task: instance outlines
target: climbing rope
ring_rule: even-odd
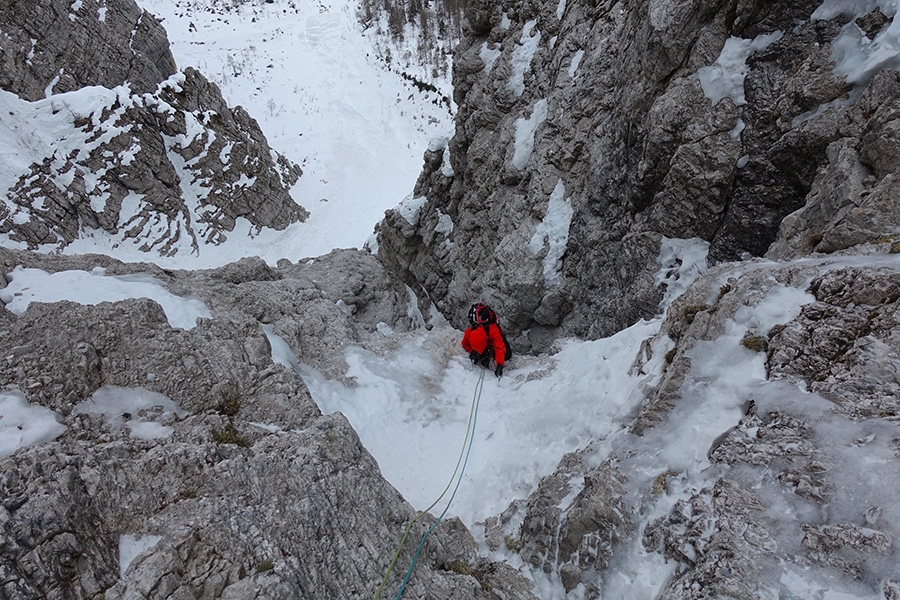
[[[413,525],[440,502],[455,480],[456,484],[447,505],[435,522],[422,537],[408,571],[394,600],[399,600],[410,578],[425,542],[428,537],[446,514],[455,496],[465,471],[466,466],[474,437],[474,431],[484,378],[485,369],[482,369],[478,380],[476,384],[469,416],[466,434],[457,463],[449,482],[438,498],[427,508],[410,521],[375,596],[375,600],[379,599],[389,576],[393,569]]]

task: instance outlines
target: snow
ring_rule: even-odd
[[[498,380],[489,371],[481,394],[475,436],[465,476],[448,515],[458,516],[470,526],[504,510],[513,499],[526,497],[542,477],[552,471],[562,455],[622,429],[631,412],[642,398],[640,392],[652,377],[627,374],[642,341],[657,330],[659,322],[642,322],[610,338],[593,342],[568,341],[553,358],[513,357],[508,374]],[[426,508],[441,493],[458,459],[479,374],[462,351],[456,332],[443,330],[450,340],[441,348],[453,354],[445,362],[432,357],[421,334],[408,337],[396,351],[381,356],[359,348],[347,351],[348,376],[356,380],[353,388],[325,378],[307,366],[302,367],[301,373],[323,413],[342,412],[351,422],[367,449],[375,456],[384,475],[415,507]]]
[[[546,215],[542,222],[537,226],[529,244],[530,251],[534,254],[538,254],[546,248],[546,253],[543,259],[543,275],[545,288],[558,285],[562,282],[562,258],[566,250],[569,228],[574,211],[569,199],[565,197],[565,185],[559,180],[549,198]]]
[[[692,77],[699,79],[705,95],[715,106],[722,98],[730,97],[738,107],[746,104],[743,87],[745,77],[750,70],[745,61],[752,53],[764,49],[782,37],[783,32],[777,31],[770,34],[762,34],[750,40],[735,37],[731,37],[727,40],[715,64],[701,68]]]
[[[58,415],[51,410],[42,406],[29,404],[24,394],[18,390],[9,390],[0,393],[0,457],[7,456],[20,448],[36,444],[52,441],[65,432],[65,426],[60,423]]]
[[[502,379],[487,371],[480,397],[475,396],[481,372],[470,364],[459,345],[460,335],[438,314],[421,315],[410,290],[409,315],[433,328],[398,334],[382,323],[377,331],[397,341],[381,355],[355,346],[345,356],[353,386],[329,379],[298,360],[287,343],[263,325],[275,362],[300,372],[322,412],[345,414],[387,479],[418,509],[427,508],[446,486],[460,452],[472,403],[480,403],[472,450],[460,488],[447,514],[461,519],[483,543],[480,523],[531,493],[565,453],[591,446],[591,459],[599,462],[622,446],[630,449],[629,478],[651,478],[668,469],[680,471],[668,494],[639,517],[639,529],[723,474],[705,455],[714,440],[737,423],[751,398],[764,410],[777,407],[810,422],[838,459],[829,477],[847,494],[836,495],[828,511],[856,523],[871,506],[884,507],[881,523],[900,523],[900,508],[878,478],[900,479],[893,455],[896,432],[890,423],[837,421],[828,402],[792,383],[766,380],[764,357],[739,345],[744,335],[792,319],[811,298],[802,283],[775,286],[751,308],[740,310],[719,338],[699,343],[687,353],[692,363],[683,385],[683,399],[665,422],[638,439],[627,431],[648,390],[659,381],[672,340],[656,336],[667,308],[707,267],[708,242],[662,238],[655,284],[665,291],[656,316],[599,341],[562,340],[553,354],[513,357]],[[219,84],[230,104],[242,104],[259,122],[274,148],[303,165],[304,175],[291,194],[313,214],[309,222],[278,232],[253,233],[249,222],[240,219],[231,237],[241,243],[202,248],[200,256],[159,259],[159,263],[180,268],[212,266],[255,254],[272,263],[285,256],[294,260],[364,243],[385,209],[396,206],[409,223],[416,224],[425,199],[410,196],[425,148],[447,149],[450,114],[411,94],[401,77],[366,57],[365,39],[355,28],[352,4],[340,2],[249,4],[222,15],[182,1],[144,0],[141,5],[162,17],[180,67],[194,65]],[[8,190],[43,147],[57,148],[57,160],[89,149],[87,136],[71,129],[73,114],[95,120],[130,91],[87,88],[28,104],[0,90],[0,109],[18,117],[0,121],[0,188]],[[9,311],[22,315],[31,303],[67,300],[87,305],[145,296],[161,304],[171,327],[191,329],[198,318],[214,318],[201,300],[174,296],[150,276],[109,276],[101,269],[53,273],[16,266],[0,296]],[[165,439],[184,412],[169,398],[146,389],[106,386],[76,407],[76,411],[102,418],[112,430],[143,439]],[[622,544],[602,589],[604,599],[657,597],[678,566],[657,553],[645,553],[638,536]],[[66,431],[60,417],[45,407],[29,404],[21,390],[0,391],[0,456],[56,439]],[[778,38],[762,35],[752,40],[730,39],[715,64],[695,74],[714,103],[727,96],[741,105],[747,56]],[[547,216],[536,228],[528,248],[543,258],[545,285],[557,283],[572,211],[561,180],[548,200]],[[779,580],[783,597],[866,600],[881,597],[861,582],[840,581],[798,565],[782,565]],[[867,76],[879,65],[894,65],[894,24],[868,45],[848,26],[839,68]],[[766,500],[772,531],[790,531],[799,546],[798,516],[813,510],[796,495],[764,484],[754,491]],[[536,127],[547,117],[545,99],[517,124],[513,164],[522,169],[530,159]],[[519,93],[541,35],[530,21],[513,53],[511,89]],[[98,233],[73,245],[67,252],[102,252],[127,261],[147,261],[147,254]],[[516,566],[533,578],[539,598],[566,599],[559,577],[532,570],[514,555],[489,551],[482,542],[481,552]],[[887,15],[896,12],[894,2],[826,0],[815,16],[822,19],[839,10],[861,15],[878,5]],[[896,256],[798,260],[820,271],[854,265],[895,266]],[[160,537],[122,534],[119,544],[121,573]],[[639,372],[632,368],[643,344],[650,342],[653,357]],[[490,72],[500,52],[484,44],[481,57]],[[123,206],[123,219],[138,209],[142,196],[132,193]],[[746,271],[779,267],[770,261],[748,261],[740,267]],[[440,213],[436,232],[453,232],[451,217]],[[569,74],[575,77],[583,51],[572,57]],[[565,510],[582,481],[574,479],[572,493],[559,504]],[[16,220],[28,215],[5,200]],[[453,177],[445,150],[443,174]],[[565,13],[566,0],[559,0],[557,15]],[[503,13],[501,27],[510,28],[510,19]]]
[[[222,248],[204,249],[193,261],[198,268],[219,265],[253,253],[273,265],[285,255],[293,260],[326,254],[335,248],[362,248],[387,209],[395,207],[412,188],[421,169],[422,156],[432,138],[452,134],[452,113],[439,98],[450,95],[449,80],[434,80],[440,92],[419,92],[403,75],[408,73],[393,64],[390,70],[372,53],[372,43],[359,28],[356,4],[343,0],[253,2],[222,10],[200,1],[141,0],[140,5],[163,20],[178,67],[194,66],[220,87],[227,103],[244,107],[257,121],[272,148],[301,166],[303,174],[290,195],[311,214],[308,220],[280,232],[263,231],[249,240],[234,232]],[[98,251],[85,248],[78,252]]]
[[[201,300],[177,296],[171,293],[157,280],[151,276],[142,274],[114,276],[107,276],[103,268],[96,268],[89,272],[79,270],[63,271],[51,274],[39,269],[26,269],[19,266],[6,274],[9,284],[0,291],[0,298],[6,305],[6,309],[17,315],[23,314],[31,302],[55,302],[67,300],[86,305],[95,305],[101,302],[113,302],[131,298],[151,298],[163,308],[170,326],[187,330],[195,327],[197,318],[213,318],[212,314]]]
[[[542,99],[534,104],[531,116],[528,118],[521,117],[515,121],[514,154],[511,162],[514,167],[520,171],[524,170],[527,165],[534,147],[534,138],[538,126],[546,120],[548,113],[548,103],[546,99]]]

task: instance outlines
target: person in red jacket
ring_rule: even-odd
[[[507,351],[507,346],[502,331],[497,323],[495,312],[487,306],[479,303],[472,305],[469,314],[470,327],[465,330],[461,345],[469,354],[470,359],[475,363],[489,369],[492,358],[495,363],[494,373],[498,377],[502,377]]]

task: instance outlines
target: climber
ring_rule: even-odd
[[[510,346],[497,321],[496,315],[490,307],[481,303],[471,305],[468,315],[470,326],[465,332],[462,341],[462,345],[469,355],[474,364],[489,368],[492,358],[495,363],[494,373],[498,378],[502,376],[505,363],[512,354]]]

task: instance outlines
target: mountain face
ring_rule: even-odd
[[[467,4],[468,25],[454,60],[454,95],[459,108],[455,133],[447,146],[429,152],[413,194],[420,201],[415,223],[395,211],[388,214],[378,230],[379,256],[394,274],[461,328],[470,303],[481,300],[496,306],[520,350],[543,350],[558,336],[603,337],[657,312],[662,293],[654,281],[662,238],[698,238],[709,242],[713,262],[767,255],[780,259],[817,252],[831,252],[881,238],[897,229],[899,216],[892,188],[897,175],[895,114],[899,91],[896,72],[866,65],[851,76],[836,72],[836,57],[847,51],[849,37],[859,45],[872,44],[891,22],[879,10],[855,19],[839,13],[812,16],[821,2],[692,2],[657,0],[624,3],[584,1],[492,3],[475,0]]]
[[[377,352],[423,330],[406,286],[458,323],[476,298],[496,305],[518,348],[537,352],[561,336],[599,337],[658,311],[669,282],[656,279],[672,239],[698,237],[717,262],[670,305],[657,330],[634,359],[632,371],[647,375],[642,401],[620,431],[565,456],[533,492],[483,522],[480,543],[553,582],[551,597],[703,599],[842,595],[830,582],[846,584],[862,598],[899,598],[897,435],[900,389],[900,212],[895,191],[900,80],[895,71],[866,63],[851,75],[836,71],[835,47],[847,48],[848,32],[874,44],[893,22],[884,14],[813,16],[817,2],[691,1],[468,3],[465,34],[454,59],[458,128],[447,146],[432,146],[411,202],[388,214],[379,228],[379,253],[349,250],[273,267],[254,257],[204,272],[173,270],[96,255],[67,256],[37,252],[99,229],[166,254],[216,242],[241,216],[257,227],[281,227],[304,216],[286,193],[299,170],[270,151],[250,115],[229,107],[197,71],[176,72],[159,24],[129,1],[0,3],[3,108],[30,117],[3,131],[27,141],[0,215],[3,230],[22,248],[0,248],[0,265],[9,282],[18,268],[96,272],[130,281],[151,279],[179,299],[200,299],[210,313],[185,327],[172,326],[162,305],[145,298],[86,305],[70,302],[34,303],[21,313],[0,310],[0,397],[53,411],[64,430],[54,441],[26,446],[0,459],[0,598],[372,598],[414,509],[381,475],[378,465],[341,414],[323,415],[293,367],[276,360],[278,343],[329,378],[349,381],[343,350],[353,345]],[[532,600],[545,591],[508,563],[488,557],[462,522],[453,518],[436,528],[410,582],[407,597]],[[688,445],[721,403],[734,402],[694,469],[666,456],[673,446]],[[104,393],[139,394],[178,399],[177,412],[160,402],[100,416],[90,409]],[[459,333],[446,328],[413,341],[450,361]],[[709,385],[718,371],[748,378],[744,370],[760,370],[746,397]],[[122,538],[157,532],[123,573]],[[660,586],[648,591],[632,562],[648,556]],[[409,534],[416,540],[435,520],[427,514]],[[397,591],[403,575],[395,569],[384,590]],[[410,564],[414,551],[408,542],[397,564]],[[795,313],[776,310],[799,295]]]
[[[280,229],[309,215],[288,193],[301,174],[300,168],[271,150],[256,122],[241,107],[229,108],[215,85],[193,68],[177,74],[164,31],[156,19],[129,0],[75,2],[35,1],[5,3],[0,12],[0,29],[5,35],[0,57],[3,68],[0,84],[10,94],[2,100],[13,119],[7,131],[21,150],[7,169],[11,189],[0,209],[0,230],[25,248],[62,248],[79,238],[102,234],[164,256],[195,252],[200,244],[218,244],[234,230],[239,218],[253,226]]]

